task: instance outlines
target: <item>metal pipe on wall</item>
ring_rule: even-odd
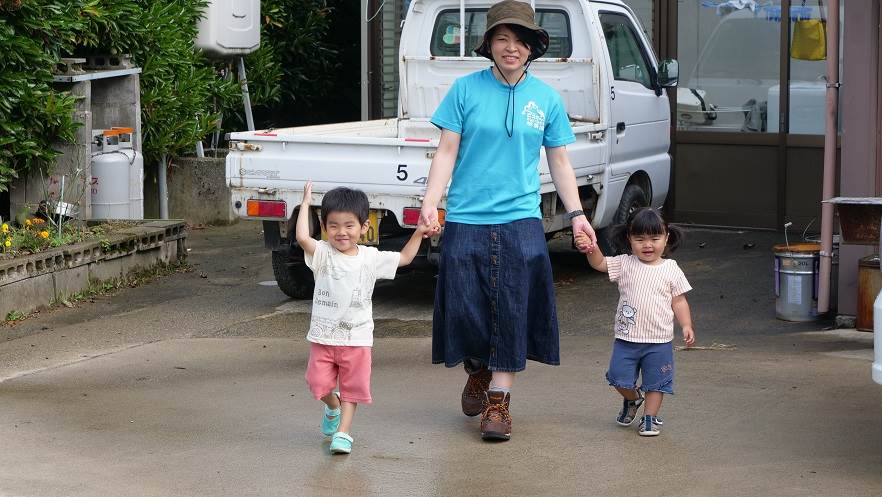
[[[834,197],[838,127],[839,75],[840,0],[828,0],[827,32],[826,116],[822,200],[828,200]],[[824,202],[821,206],[821,244],[818,304],[818,312],[822,314],[828,312],[830,307],[830,292],[832,260],[833,221],[834,205]]]
[[[249,92],[248,89],[246,72],[244,62],[244,57],[238,57],[238,68],[239,82],[241,87],[246,120],[247,126],[249,131],[254,131],[255,127],[253,118]]]
[[[169,219],[167,186],[167,155],[162,153],[157,173],[157,177],[159,198],[159,203],[160,219]]]
[[[370,70],[368,57],[369,55],[368,22],[360,22],[360,90],[361,112],[361,121],[369,120],[370,116],[369,111],[369,72]],[[369,4],[369,0],[361,0],[361,12],[367,12]]]

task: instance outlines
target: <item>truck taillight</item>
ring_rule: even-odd
[[[247,216],[252,217],[286,218],[286,202],[282,200],[265,200],[249,199],[247,202]]]
[[[420,215],[420,208],[403,208],[403,225],[410,226],[415,226],[419,223]],[[439,223],[443,226],[445,222],[445,209],[438,209],[438,217]]]

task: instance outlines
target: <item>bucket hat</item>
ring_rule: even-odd
[[[493,5],[487,12],[487,25],[481,45],[474,50],[477,54],[492,60],[489,36],[493,29],[500,25],[506,24],[519,26],[527,29],[535,34],[535,39],[529,41],[531,53],[527,60],[531,61],[540,57],[547,51],[549,43],[549,36],[546,30],[536,24],[534,10],[529,4],[515,0],[504,0]]]

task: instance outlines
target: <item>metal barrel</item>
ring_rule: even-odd
[[[815,243],[801,243],[789,245],[777,245],[773,247],[775,262],[774,272],[775,280],[776,308],[776,317],[783,320],[792,321],[812,321],[818,319],[817,303],[820,259],[820,245]]]

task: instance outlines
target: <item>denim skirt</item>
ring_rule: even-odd
[[[559,334],[551,266],[541,220],[531,218],[498,225],[476,225],[448,222],[445,226],[434,308],[432,361],[452,368],[467,358],[479,360],[492,371],[513,372],[525,370],[527,359],[553,365],[559,365]]]

